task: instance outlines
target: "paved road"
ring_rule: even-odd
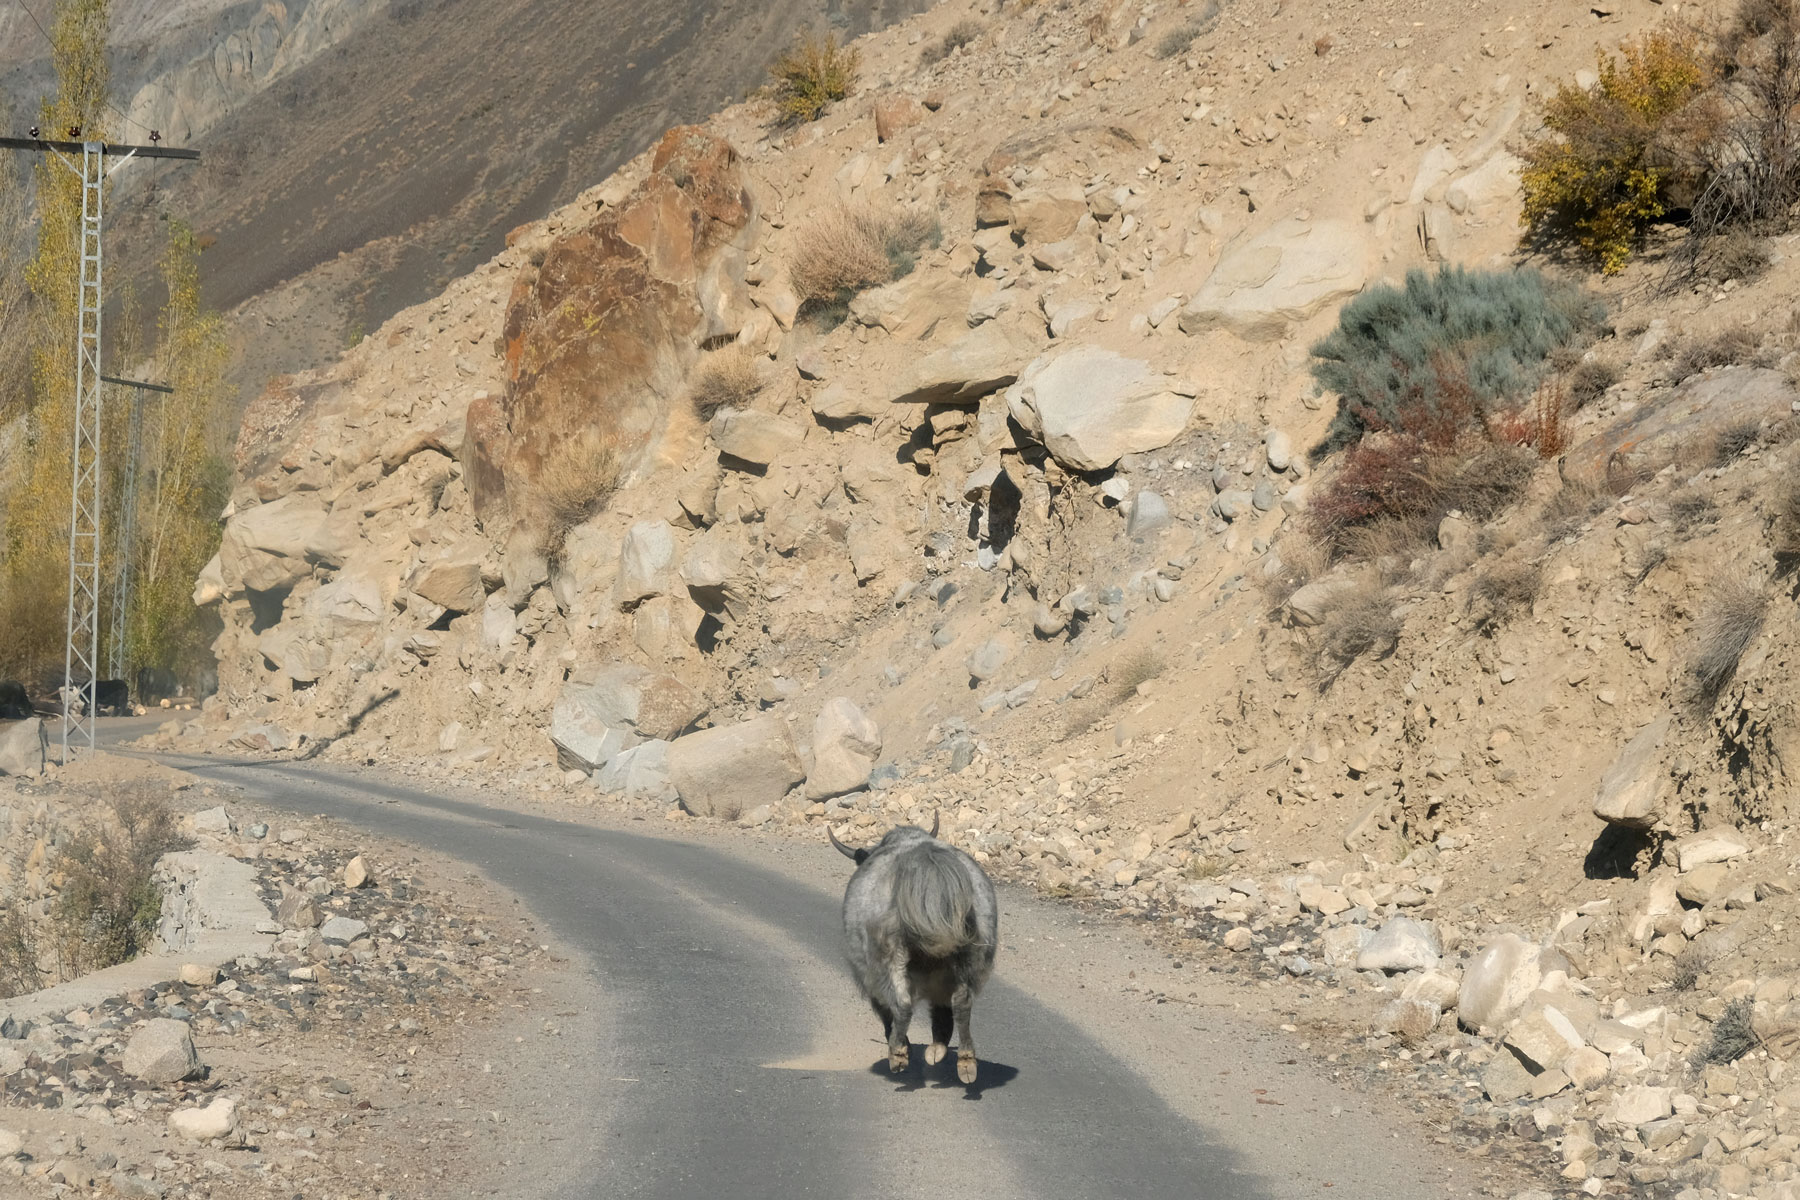
[[[954,1081],[954,1058],[927,1069],[916,1046],[910,1075],[888,1077],[877,1021],[853,992],[839,958],[836,897],[850,866],[827,848],[772,849],[745,838],[681,841],[650,824],[608,828],[450,798],[314,766],[181,759],[169,763],[242,787],[297,813],[329,815],[467,862],[519,896],[562,942],[588,958],[602,1021],[578,1101],[593,1117],[568,1196],[697,1198],[1192,1197],[1226,1200],[1295,1196],[1418,1198],[1475,1194],[1468,1174],[1432,1157],[1419,1130],[1370,1110],[1380,1104],[1336,1089],[1242,1017],[1122,999],[1116,985],[1092,990],[1053,955],[1071,944],[1087,955],[1112,953],[1069,911],[1005,890],[998,975],[974,1009],[986,1060],[972,1089]]]

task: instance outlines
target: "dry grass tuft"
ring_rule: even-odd
[[[1694,654],[1688,668],[1694,684],[1694,700],[1697,708],[1709,710],[1735,676],[1742,657],[1764,626],[1770,594],[1762,581],[1743,578],[1723,582],[1711,593],[1697,623]]]
[[[1677,533],[1688,534],[1702,525],[1714,523],[1718,518],[1718,508],[1712,497],[1689,487],[1675,494],[1668,500],[1668,513],[1671,526]]]
[[[795,125],[815,121],[824,114],[834,102],[844,99],[854,85],[860,63],[858,51],[853,47],[840,45],[835,33],[821,37],[809,30],[801,34],[795,42],[769,69],[773,80],[770,90],[781,124]]]
[[[1221,9],[1219,0],[1208,0],[1198,14],[1166,33],[1157,43],[1156,58],[1169,59],[1185,54],[1196,40],[1211,30],[1218,20]]]
[[[1674,375],[1679,381],[1709,369],[1752,361],[1756,356],[1758,341],[1754,334],[1742,329],[1730,329],[1711,336],[1699,336],[1685,342],[1674,357]]]
[[[1599,400],[1622,376],[1618,364],[1606,359],[1590,359],[1579,363],[1569,370],[1567,377],[1568,397],[1577,411]]]
[[[1160,653],[1151,649],[1145,649],[1134,654],[1108,668],[1107,676],[1115,701],[1127,699],[1135,693],[1139,685],[1162,675],[1166,668],[1166,662]]]
[[[1327,688],[1357,659],[1369,655],[1379,658],[1389,657],[1397,648],[1403,622],[1394,615],[1392,598],[1378,581],[1369,581],[1339,593],[1316,631],[1318,653],[1318,676],[1321,689]]]
[[[1280,610],[1296,591],[1317,579],[1329,564],[1329,556],[1317,542],[1302,536],[1289,536],[1276,549],[1273,569],[1264,571],[1259,578],[1259,586],[1269,611]]]
[[[1541,591],[1543,580],[1541,565],[1531,562],[1497,563],[1477,577],[1470,589],[1467,604],[1478,631],[1486,636],[1493,636],[1504,624],[1531,608]]]
[[[973,18],[965,18],[952,26],[939,41],[928,44],[920,53],[920,64],[928,67],[946,58],[957,50],[972,44],[979,39],[986,30],[986,26],[980,21]]]
[[[1708,956],[1698,943],[1691,943],[1675,957],[1670,985],[1675,991],[1690,991],[1694,989],[1701,976],[1705,974],[1708,964]]]
[[[1713,256],[1712,271],[1720,281],[1749,281],[1758,278],[1768,270],[1773,260],[1772,255],[1763,239],[1746,230],[1738,229],[1720,239]]]
[[[543,552],[552,564],[561,559],[568,533],[602,511],[618,487],[621,472],[617,454],[612,448],[589,438],[571,443],[547,462],[539,478],[539,491],[543,514]]]
[[[836,208],[824,212],[806,228],[788,265],[789,280],[802,307],[814,315],[825,309],[840,322],[850,299],[859,291],[903,277],[913,269],[920,251],[942,239],[941,225],[935,214],[904,209]]]
[[[706,355],[695,369],[690,394],[690,401],[697,416],[703,421],[707,421],[725,407],[742,408],[749,404],[766,386],[754,354],[746,347],[734,343]]]
[[[1782,485],[1774,500],[1770,533],[1770,540],[1779,573],[1784,576],[1792,575],[1800,565],[1800,479],[1791,479]]]
[[[1759,1040],[1753,1029],[1754,1004],[1750,997],[1739,997],[1728,1002],[1720,1015],[1714,1022],[1709,1042],[1696,1056],[1694,1062],[1696,1066],[1731,1064],[1759,1045]]]
[[[1725,466],[1756,445],[1760,439],[1762,428],[1760,420],[1753,418],[1744,418],[1730,424],[1719,430],[1715,437],[1713,466]]]

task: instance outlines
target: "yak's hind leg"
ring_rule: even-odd
[[[891,1075],[905,1072],[909,1065],[908,1029],[915,1001],[908,976],[906,953],[901,949],[891,958],[889,973],[893,1019],[888,1029],[889,1068]]]
[[[883,1023],[884,1039],[891,1037],[894,1020],[892,1012],[877,998],[871,997],[870,1002],[873,1009]]]
[[[943,1060],[948,1052],[948,1044],[953,1034],[953,1011],[949,1006],[932,1003],[930,1010],[932,1036],[930,1044],[927,1048],[925,1056],[927,1064],[935,1065]]]
[[[978,1063],[971,1030],[971,1019],[974,990],[968,983],[960,981],[951,996],[951,1008],[954,1018],[958,1050],[957,1072],[960,1081],[966,1085],[972,1085],[976,1082]]]

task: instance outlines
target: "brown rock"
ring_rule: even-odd
[[[915,125],[924,119],[925,113],[924,107],[917,101],[909,97],[899,96],[885,98],[876,102],[873,110],[878,141],[887,142],[902,131]]]
[[[472,404],[467,419],[465,458],[477,517],[485,520],[503,509],[531,524],[542,524],[546,476],[630,470],[646,461],[660,442],[671,406],[682,394],[687,370],[705,339],[734,334],[750,303],[743,280],[744,252],[754,238],[756,203],[736,152],[729,144],[697,127],[681,126],[667,132],[654,153],[650,175],[620,206],[603,208],[591,223],[554,240],[539,267],[527,269],[514,287],[503,331],[507,390],[503,399]]]

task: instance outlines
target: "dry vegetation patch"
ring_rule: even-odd
[[[795,42],[771,67],[770,95],[775,104],[779,121],[783,124],[794,125],[813,121],[824,115],[832,104],[845,98],[855,84],[860,62],[857,48],[840,44],[835,33],[821,36],[810,30],[801,34]]]
[[[696,367],[690,392],[690,402],[701,421],[707,421],[724,408],[744,408],[766,387],[754,354],[746,347],[735,343],[706,355]]]
[[[1709,710],[1735,676],[1741,659],[1763,627],[1768,610],[1769,590],[1761,580],[1741,578],[1721,583],[1707,595],[1695,629],[1694,651],[1688,669],[1694,685],[1694,701],[1697,708]]]

